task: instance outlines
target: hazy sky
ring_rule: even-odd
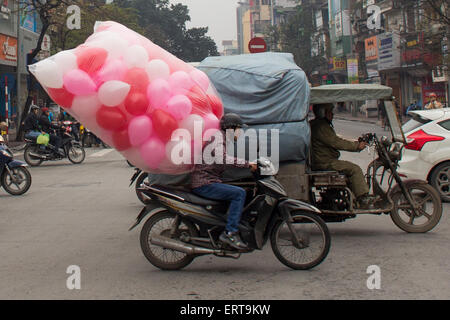
[[[237,33],[236,10],[239,0],[170,0],[171,3],[181,3],[188,6],[191,19],[191,21],[187,23],[187,28],[198,27],[209,27],[209,31],[207,35],[211,37],[216,42],[219,52],[223,50],[222,41],[225,40],[237,40]]]

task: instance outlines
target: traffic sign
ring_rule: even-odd
[[[251,39],[248,46],[250,53],[258,53],[265,52],[267,49],[267,45],[264,39],[259,37],[254,37],[256,38]]]

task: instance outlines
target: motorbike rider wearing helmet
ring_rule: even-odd
[[[64,152],[60,149],[62,145],[62,138],[57,135],[51,133],[51,129],[57,129],[61,128],[57,125],[52,124],[49,120],[49,109],[45,107],[41,109],[42,113],[41,117],[39,119],[39,124],[44,132],[49,134],[50,140],[50,144],[54,146],[55,148],[55,153],[56,153],[60,156],[64,156]]]
[[[311,130],[312,162],[312,166],[313,170],[330,170],[344,173],[350,180],[351,190],[355,195],[360,208],[369,208],[373,203],[374,199],[369,196],[369,188],[365,180],[363,172],[359,166],[348,161],[338,160],[340,156],[339,150],[353,152],[360,152],[367,147],[367,142],[349,141],[338,137],[335,131],[332,123],[333,117],[333,104],[318,104],[313,106],[313,111],[315,115],[315,119],[310,122]]]
[[[32,105],[30,109],[30,113],[27,116],[24,122],[24,130],[25,134],[24,137],[28,139],[35,139],[40,135],[43,133],[39,125],[39,116],[38,116],[40,109],[37,105]]]
[[[205,147],[214,144],[211,150],[218,151],[222,153],[219,157],[221,163],[217,163],[207,162],[213,164],[205,164],[205,158],[202,164],[196,164],[191,176],[192,180],[192,191],[197,195],[214,200],[225,200],[230,201],[227,220],[226,230],[220,235],[219,239],[224,243],[226,243],[235,248],[240,249],[244,249],[248,247],[241,239],[238,231],[238,227],[246,198],[246,191],[242,188],[235,186],[224,184],[221,177],[227,165],[243,168],[251,168],[252,171],[256,171],[257,167],[256,163],[243,162],[239,163],[237,158],[227,155],[226,146],[226,134],[233,133],[234,141],[238,138],[240,133],[240,129],[245,126],[239,115],[230,113],[223,116],[220,122],[221,134],[222,139],[215,138],[210,142],[206,143]],[[212,156],[216,160],[218,155]]]

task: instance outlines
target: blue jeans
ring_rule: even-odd
[[[30,131],[24,135],[25,138],[33,140],[33,139],[35,140],[41,133],[42,132],[34,131]]]
[[[205,198],[216,200],[225,200],[230,201],[230,207],[229,205],[227,224],[225,229],[229,232],[237,232],[240,220],[245,203],[246,197],[246,191],[242,188],[235,186],[219,183],[211,183],[213,184],[205,185],[191,190],[196,194]]]

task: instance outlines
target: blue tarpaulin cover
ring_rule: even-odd
[[[245,123],[254,128],[280,129],[280,161],[305,161],[310,138],[310,130],[307,119],[309,109],[310,87],[306,75],[300,67],[295,64],[292,53],[264,53],[214,57],[209,57],[202,61],[197,68],[205,72],[213,83],[223,101],[225,112],[231,112],[239,114]]]

